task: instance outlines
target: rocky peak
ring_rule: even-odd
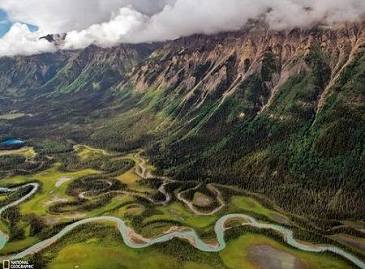
[[[67,35],[66,33],[61,33],[63,34],[49,34],[45,36],[40,37],[40,39],[42,39],[46,40],[51,43],[58,47],[62,45],[63,44],[65,40]]]
[[[327,95],[327,86],[337,79],[338,75],[351,60],[360,48],[365,45],[365,23],[349,23],[330,26],[318,25],[314,27],[302,29],[298,28],[284,31],[275,31],[264,27],[244,29],[236,32],[222,33],[214,35],[195,35],[168,42],[154,52],[149,59],[133,69],[128,79],[128,83],[132,83],[137,90],[144,91],[152,88],[171,89],[184,94],[183,99],[187,106],[200,107],[207,100],[213,100],[221,104],[228,97],[242,90],[242,86],[249,82],[253,76],[258,76],[263,85],[262,91],[254,102],[254,111],[258,112],[266,108],[276,94],[277,89],[288,81],[290,77],[302,72],[306,72],[312,68],[310,61],[317,60],[310,57],[317,51],[321,55],[322,67],[329,71],[328,78],[320,84],[322,88],[316,102],[321,103],[321,94]]]

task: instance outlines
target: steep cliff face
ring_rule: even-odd
[[[290,206],[292,210],[301,210],[334,216],[353,210],[353,214],[361,214],[358,204],[364,202],[362,195],[364,191],[364,106],[365,96],[364,87],[365,33],[363,24],[352,24],[329,28],[319,27],[308,30],[295,30],[284,32],[276,32],[264,30],[222,34],[214,36],[195,36],[171,42],[156,51],[145,61],[134,68],[128,78],[128,87],[132,86],[139,93],[158,96],[158,103],[151,97],[152,110],[161,113],[168,120],[153,126],[154,132],[164,130],[163,135],[168,137],[152,147],[150,153],[160,167],[181,178],[196,178],[243,184],[245,188],[268,193],[283,205],[295,197],[306,197]],[[324,204],[321,208],[308,204],[308,200]],[[351,196],[354,200],[350,201],[346,198]],[[125,83],[119,89],[123,91]]]
[[[166,173],[181,179],[193,179],[238,184],[247,189],[265,193],[290,210],[301,213],[326,214],[331,217],[364,215],[364,208],[355,206],[364,202],[365,146],[365,23],[340,25],[331,28],[320,26],[310,29],[297,29],[279,32],[268,30],[263,27],[210,36],[198,35],[158,44],[126,45],[105,49],[92,46],[82,51],[69,51],[43,55],[0,59],[0,112],[15,110],[34,115],[30,118],[23,118],[0,125],[1,131],[43,137],[66,137],[117,150],[128,150],[144,146],[156,165]]]
[[[287,83],[289,79],[302,73],[315,72],[319,77],[317,83],[319,88],[313,97],[315,103],[318,108],[323,106],[325,99],[343,71],[361,51],[361,49],[365,42],[365,35],[363,25],[353,24],[351,25],[342,25],[337,28],[316,28],[309,30],[296,29],[291,31],[277,32],[264,29],[233,33],[227,33],[214,36],[194,36],[167,43],[167,44],[153,53],[150,58],[134,69],[128,78],[128,82],[138,91],[144,92],[153,89],[172,89],[180,93],[182,100],[181,107],[190,110],[197,109],[210,100],[222,104],[228,97],[240,94],[247,90],[247,84],[255,77],[260,84],[253,98],[245,98],[249,105],[242,115],[250,114],[257,114],[268,109],[277,96],[279,88]]]

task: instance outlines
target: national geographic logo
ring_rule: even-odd
[[[3,260],[2,265],[2,269],[35,269],[33,264],[31,264],[27,261],[17,261]]]
[[[10,261],[8,260],[4,260],[3,263],[3,269],[10,269]]]

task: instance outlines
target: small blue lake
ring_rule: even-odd
[[[25,142],[19,139],[15,138],[8,138],[10,139],[6,139],[0,142],[0,149],[7,149],[20,148],[24,146],[25,144]]]

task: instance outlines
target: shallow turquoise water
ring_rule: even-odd
[[[25,142],[19,139],[13,138],[9,139],[8,139],[0,143],[0,147],[11,147],[15,146],[16,147],[22,146],[26,143]]]

